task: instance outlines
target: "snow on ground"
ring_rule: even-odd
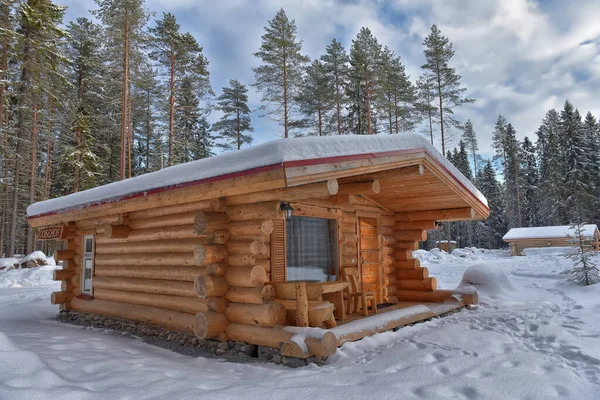
[[[0,399],[161,399],[165,398],[256,399],[308,398],[349,399],[375,398],[390,399],[599,399],[600,386],[600,285],[585,288],[566,281],[560,273],[570,262],[557,255],[509,257],[507,252],[460,249],[451,255],[436,251],[417,253],[442,288],[454,288],[460,285],[464,272],[470,269],[466,281],[479,289],[481,304],[476,310],[465,310],[457,314],[346,344],[323,367],[311,366],[295,370],[272,364],[235,364],[213,359],[187,357],[131,339],[51,321],[58,308],[49,304],[49,293],[60,288],[57,283],[42,286],[0,289]]]

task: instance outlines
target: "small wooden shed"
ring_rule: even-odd
[[[230,340],[282,349],[282,354],[295,357],[328,356],[342,343],[444,313],[477,301],[477,292],[437,290],[437,282],[412,254],[436,222],[485,219],[489,212],[486,200],[469,181],[420,135],[392,135],[388,136],[341,136],[280,140],[176,166],[104,186],[31,205],[28,209],[28,223],[37,229],[38,238],[65,240],[67,249],[55,252],[56,260],[63,260],[64,269],[55,271],[55,279],[62,281],[62,291],[53,293],[51,301],[60,308],[156,324],[174,331],[194,334],[201,339]],[[324,329],[301,329],[308,326]]]
[[[503,236],[503,240],[510,244],[511,255],[523,255],[523,250],[527,248],[562,247],[568,247],[572,245],[570,241],[572,237],[576,234],[570,225],[564,226],[527,227],[525,228],[512,228]],[[596,224],[587,224],[583,226],[583,234],[586,239],[595,250],[600,250],[600,233]]]

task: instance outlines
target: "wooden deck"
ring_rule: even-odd
[[[462,303],[456,303],[446,304],[442,303],[412,302],[398,302],[400,303],[379,309],[377,314],[370,313],[369,316],[364,316],[360,313],[349,314],[344,321],[336,320],[339,327],[350,322],[367,318],[384,313],[419,305],[424,305],[430,308],[435,317],[446,313],[452,311],[463,308],[466,305]]]
[[[465,307],[465,303],[461,302],[443,303],[401,302],[400,303],[379,309],[377,314],[372,313],[368,316],[357,314],[348,315],[346,319],[342,321],[337,321],[338,327],[330,329],[336,336],[338,346],[350,341],[355,341],[372,335],[430,319]]]

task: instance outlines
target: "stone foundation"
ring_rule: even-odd
[[[222,358],[232,362],[250,363],[271,362],[296,368],[305,366],[311,363],[322,365],[326,360],[321,357],[315,356],[303,359],[282,356],[279,349],[233,341],[223,342],[211,340],[201,340],[192,335],[168,330],[156,325],[115,318],[108,317],[71,310],[61,310],[57,317],[58,321],[75,325],[99,329],[115,335],[141,338],[144,342],[188,356],[211,358]]]

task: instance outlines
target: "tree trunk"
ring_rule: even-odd
[[[149,167],[150,163],[150,153],[151,131],[151,106],[150,93],[150,89],[148,89],[146,95],[147,93],[146,116],[146,139],[147,137],[146,144],[146,160],[145,173],[150,171]]]
[[[127,123],[127,105],[129,82],[129,17],[128,8],[125,9],[124,34],[124,46],[123,69],[122,101],[121,110],[121,137],[120,160],[120,178],[121,180],[125,179],[126,171],[126,147]]]
[[[370,88],[368,71],[367,71],[365,67],[365,92],[367,119],[367,133],[372,136],[371,117],[370,96]]]
[[[319,136],[323,136],[322,127],[322,112],[320,108],[318,110],[318,126]]]
[[[437,74],[438,88],[438,96],[439,102],[440,118],[441,138],[442,154],[446,157],[445,146],[444,122],[443,119],[443,102],[442,104],[443,98],[441,88],[441,81],[439,61],[436,61],[437,68],[436,70]]]
[[[399,128],[398,121],[399,117],[398,108],[398,98],[397,93],[394,93],[394,105],[395,123],[395,133],[398,134],[399,132]]]
[[[133,110],[132,103],[133,101],[131,95],[128,98],[128,119],[127,142],[127,150],[128,156],[127,154],[128,164],[128,177],[131,178],[132,176],[132,158],[131,153],[132,155],[133,139]]]
[[[169,167],[173,165],[174,139],[174,131],[175,93],[175,60],[172,48],[169,56],[170,62],[170,86],[169,109],[169,152],[168,159]]]
[[[8,134],[7,130],[4,130],[4,148],[3,155],[4,159],[3,174],[3,190],[2,197],[0,200],[2,204],[2,214],[0,220],[0,256],[5,248],[5,231],[6,233],[5,225],[7,220],[8,202],[8,170],[9,166],[8,157]],[[5,33],[3,41],[1,67],[2,71],[1,77],[2,81],[6,81],[6,80],[8,45],[8,38]],[[0,129],[4,128],[4,98],[5,88],[4,84],[0,84]],[[9,4],[7,1],[3,10],[4,26],[5,30],[8,32],[10,20],[10,11]]]
[[[49,100],[50,103],[48,107],[48,130],[49,134],[47,148],[47,158],[45,167],[44,188],[44,199],[48,199],[50,194],[50,190],[52,173],[52,156],[54,144],[53,126],[52,121],[53,104],[52,100]]]
[[[283,60],[283,85],[284,119],[284,138],[287,139],[289,134],[288,129],[288,92],[287,69],[287,56],[284,51]]]
[[[342,135],[341,124],[341,111],[340,90],[339,76],[336,72],[336,96],[337,116],[337,125],[338,135]]]
[[[240,115],[239,108],[236,112],[236,116],[237,136],[237,149],[240,150],[241,148],[241,128]]]
[[[36,198],[37,180],[37,160],[38,134],[37,117],[38,113],[37,102],[33,107],[32,129],[30,145],[31,146],[30,161],[30,171],[29,194],[29,204],[33,204]],[[28,254],[34,250],[35,244],[34,232],[32,227],[26,226],[27,234],[27,252]]]

